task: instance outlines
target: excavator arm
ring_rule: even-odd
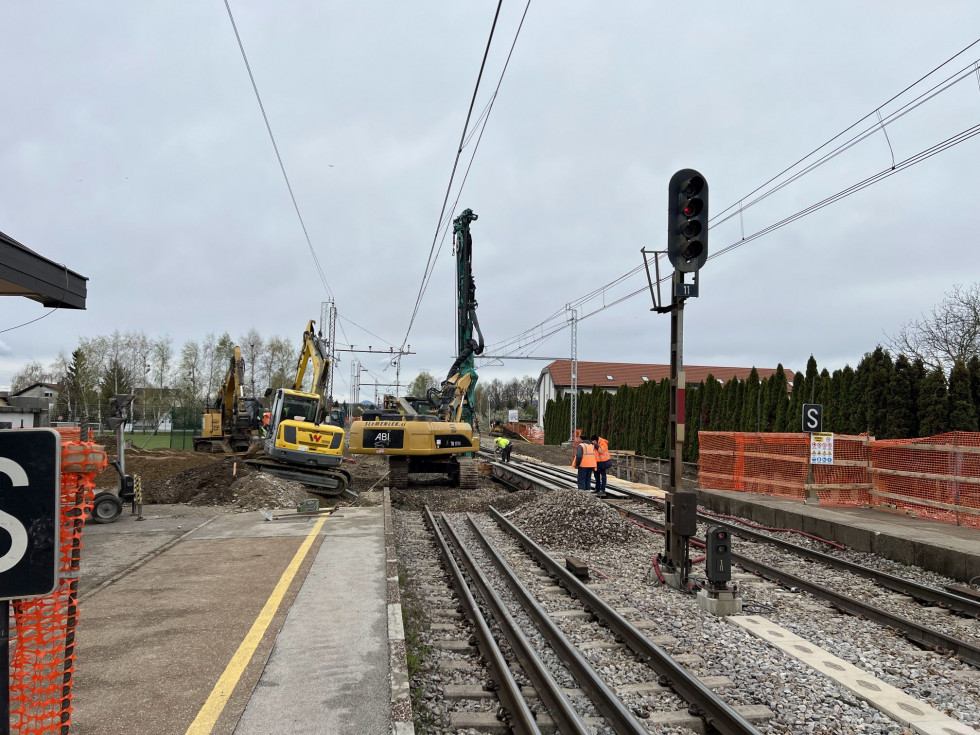
[[[303,335],[303,342],[297,366],[296,374],[292,390],[313,393],[321,397],[320,407],[313,421],[318,424],[323,423],[324,418],[329,415],[331,397],[324,395],[328,381],[331,364],[325,340],[314,331],[315,321],[310,319]],[[307,370],[312,363],[312,378],[311,387],[308,391],[304,391],[303,386]]]

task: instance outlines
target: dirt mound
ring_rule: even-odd
[[[190,505],[232,505],[243,512],[264,509],[295,508],[299,502],[305,499],[318,496],[313,495],[300,483],[272,476],[262,472],[255,472],[228,485],[206,488],[190,501]]]
[[[312,494],[302,484],[280,478],[258,471],[243,463],[240,458],[226,457],[207,465],[189,469],[158,482],[147,484],[144,489],[146,503],[185,503],[198,506],[233,506],[242,511],[295,507],[299,501],[311,497],[319,497]]]
[[[536,460],[564,467],[570,466],[572,461],[573,453],[571,449],[565,449],[558,445],[538,445],[521,439],[514,441],[513,457],[529,457]]]
[[[581,490],[557,490],[537,495],[537,502],[523,505],[509,518],[542,545],[564,549],[589,549],[602,546],[635,543],[644,539],[646,533],[637,526],[624,519],[617,511],[601,502],[597,497]]]
[[[203,492],[213,495],[218,495],[240,479],[255,471],[235,458],[217,458],[208,463],[178,472],[156,481],[143,482],[145,501],[149,503],[186,503],[192,501]]]
[[[168,449],[141,450],[128,448],[125,453],[125,469],[127,474],[141,477],[144,489],[190,469],[206,467],[222,461],[223,456]],[[111,465],[96,478],[96,486],[102,488],[117,486],[118,474]],[[118,460],[118,455],[115,450],[107,448],[107,455],[110,462]]]

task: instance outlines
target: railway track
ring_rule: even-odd
[[[445,668],[468,672],[468,682],[448,685],[446,719],[452,728],[496,732],[508,727],[517,733],[558,732],[567,733],[613,732],[641,734],[669,725],[719,733],[743,734],[759,732],[746,716],[764,719],[772,714],[764,707],[743,707],[744,715],[729,705],[708,685],[731,686],[731,681],[719,679],[703,681],[663,649],[601,597],[594,586],[585,585],[499,513],[450,517],[425,510],[424,519],[453,593],[437,594],[430,575],[426,598],[437,606],[432,611],[433,620],[453,616],[452,625],[436,624],[451,637],[435,642],[435,649],[450,656]],[[599,671],[630,669],[634,684],[625,688],[608,683]],[[459,665],[459,657],[467,659],[468,666]],[[511,672],[515,662],[519,664],[518,674]],[[652,697],[658,704],[654,710],[649,703]]]
[[[710,514],[698,513],[700,526],[723,525],[733,534],[749,542],[753,555],[732,552],[733,564],[794,591],[805,591],[842,611],[865,618],[898,631],[918,645],[950,651],[973,666],[980,667],[980,627],[975,623],[980,614],[980,600],[945,589],[930,586],[760,532],[741,524],[722,521]],[[541,491],[575,487],[574,473],[561,468],[530,462],[511,463],[507,465],[493,464],[494,477],[521,490],[533,487]],[[663,509],[663,502],[627,486],[609,483],[607,492],[613,500],[629,500],[631,504],[616,503],[619,513],[645,526],[663,530],[663,522],[632,507],[632,503]],[[920,622],[923,616],[933,619],[932,625]],[[703,545],[703,540],[695,539],[693,543]]]

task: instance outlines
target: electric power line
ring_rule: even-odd
[[[322,284],[331,301],[334,297],[314,249],[283,162],[266,112],[238,30],[228,0],[223,0],[243,59],[264,121],[291,199]]]
[[[823,144],[712,218],[712,229],[811,172],[824,163],[851,148],[884,127],[919,107],[975,73],[980,83],[980,59],[947,77],[860,133],[856,135],[785,181],[751,201],[748,205],[741,206],[745,199],[759,192],[875,113],[869,113]],[[962,142],[976,134],[971,127],[944,141],[920,152],[886,169],[780,221],[713,254],[711,258],[716,257],[837,201],[870,185]],[[580,306],[640,272],[643,267],[638,266],[615,280],[579,298],[553,313],[534,326],[506,340],[487,346],[487,350],[498,353],[506,350],[510,345],[522,343],[516,350],[525,349],[565,328],[565,322],[553,330],[547,326],[564,313],[565,309]],[[877,107],[876,111],[892,102],[978,43],[979,38]],[[586,318],[631,298],[647,289],[643,287],[579,318]],[[736,212],[717,221],[717,219],[737,206]],[[531,336],[546,329],[551,329],[537,338]]]

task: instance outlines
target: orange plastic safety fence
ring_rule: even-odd
[[[507,423],[503,425],[511,431],[519,434],[530,442],[543,445],[544,441],[544,430],[536,426],[529,426],[525,424],[517,423]]]
[[[957,525],[980,528],[980,433],[964,432],[950,432],[931,437],[906,440],[889,440],[875,441],[872,446],[872,459],[873,503],[876,507],[915,515]]]
[[[906,440],[875,440],[866,436],[834,435],[833,465],[812,465],[813,481],[808,483],[810,442],[808,434],[760,434],[729,432],[700,432],[699,476],[701,487],[749,492],[802,499],[812,492],[824,506],[872,507],[907,513],[948,523],[980,528],[980,433],[952,432],[932,437]]]
[[[70,726],[75,655],[75,632],[78,616],[77,602],[82,531],[86,515],[91,509],[95,476],[108,465],[104,448],[89,442],[79,442],[79,429],[59,429],[63,439],[62,448],[60,493],[61,503],[59,537],[60,544],[59,585],[55,592],[44,597],[14,602],[12,606],[10,674],[10,714],[11,732],[21,735],[39,735],[43,733],[68,733]]]

